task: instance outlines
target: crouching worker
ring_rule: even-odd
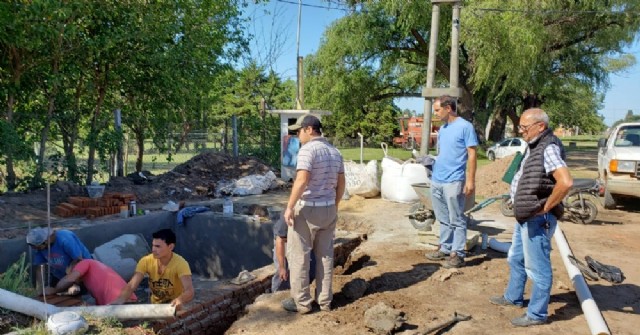
[[[74,260],[91,259],[91,255],[87,248],[73,232],[68,230],[53,230],[46,227],[44,228],[34,228],[29,231],[26,237],[26,243],[30,246],[33,251],[33,264],[35,268],[36,290],[41,294],[44,286],[56,286],[59,280],[65,277],[67,268]],[[42,265],[49,264],[51,277],[45,278]],[[75,286],[68,293],[79,293],[79,287]]]
[[[122,290],[118,298],[110,304],[122,304],[137,288],[146,274],[149,278],[149,286],[151,290],[151,302],[155,304],[169,303],[177,309],[181,308],[183,304],[187,303],[193,299],[194,295],[194,291],[192,281],[192,276],[189,265],[185,259],[179,255],[173,252],[176,244],[176,235],[171,229],[162,229],[152,234],[152,254],[142,257],[136,267],[135,273],[129,282]]]
[[[273,259],[276,272],[272,278],[272,292],[290,289],[289,273],[286,256],[288,225],[284,222],[284,216],[281,214],[279,220],[275,222],[273,226],[274,240],[274,252]],[[315,277],[315,269],[316,263],[315,254],[311,253],[310,258],[309,281],[310,283],[314,281]]]
[[[55,287],[49,287],[45,288],[45,294],[50,295],[65,291],[75,284],[82,283],[95,300],[97,305],[106,305],[111,303],[118,298],[119,294],[127,284],[121,276],[110,267],[98,261],[91,259],[86,259],[73,261],[67,269],[67,275],[58,281]],[[136,301],[137,297],[132,292],[126,301],[132,302]],[[67,292],[73,294],[74,292]]]

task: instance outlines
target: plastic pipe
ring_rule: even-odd
[[[554,234],[556,244],[568,273],[574,287],[582,309],[592,335],[609,335],[611,334],[594,299],[593,298],[582,274],[579,269],[570,262],[569,257],[573,254],[564,235],[564,234],[559,227],[557,227]]]
[[[499,252],[508,253],[509,250],[511,246],[511,242],[502,242],[498,241],[494,238],[490,238],[488,242],[488,247]]]
[[[35,300],[0,288],[0,307],[17,312],[37,318],[41,320],[46,320],[48,316],[57,312],[58,311],[58,307]]]
[[[120,320],[134,320],[159,319],[171,317],[175,316],[176,308],[168,304],[130,304],[126,305],[89,306],[67,307],[59,308],[59,311],[69,311],[76,312],[81,314],[85,313],[99,318],[114,317]]]
[[[71,311],[79,313],[85,313],[99,318],[112,317],[122,320],[140,320],[166,318],[175,316],[175,308],[169,304],[140,304],[120,305],[98,306],[64,307],[59,307],[41,302],[37,300],[25,297],[6,290],[0,289],[0,307],[27,315],[32,316],[41,320],[46,320],[49,315],[64,311]]]

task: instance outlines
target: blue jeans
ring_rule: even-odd
[[[444,253],[448,254],[454,251],[461,257],[465,258],[465,250],[467,226],[467,220],[464,214],[465,201],[466,197],[463,192],[464,181],[459,181],[448,183],[437,183],[432,181],[431,186],[432,204],[435,216],[440,223],[440,251]]]
[[[524,301],[523,297],[527,278],[531,278],[533,282],[531,295],[527,310],[528,317],[535,320],[546,320],[548,315],[547,311],[552,286],[553,276],[550,257],[551,247],[551,240],[557,225],[557,219],[551,214],[533,216],[522,224],[516,223],[511,246],[508,253],[508,261],[510,268],[510,279],[504,295],[505,299],[517,305],[522,305]]]

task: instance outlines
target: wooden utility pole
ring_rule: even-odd
[[[432,6],[432,15],[427,72],[426,84],[421,95],[425,98],[425,102],[420,155],[425,155],[429,153],[432,124],[432,113],[433,99],[446,94],[457,98],[461,96],[461,90],[459,87],[459,58],[458,54],[459,46],[459,24],[461,0],[431,0]],[[440,8],[440,4],[449,4],[453,4],[452,25],[452,32],[451,36],[452,42],[450,55],[450,69],[449,88],[433,88],[433,84],[435,75],[435,65],[438,40]]]

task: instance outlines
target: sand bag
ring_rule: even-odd
[[[365,164],[361,164],[351,161],[345,161],[344,165],[346,184],[346,188],[349,195],[357,195],[368,198],[377,196],[380,192],[380,188],[377,181],[378,177],[377,160],[373,160]]]
[[[407,203],[415,202],[419,200],[418,196],[411,185],[418,183],[430,183],[425,166],[417,163],[413,160],[402,161],[396,158],[391,157],[387,155],[387,147],[386,143],[382,143],[382,148],[385,155],[381,163],[382,167],[381,193],[383,199],[396,202]]]

